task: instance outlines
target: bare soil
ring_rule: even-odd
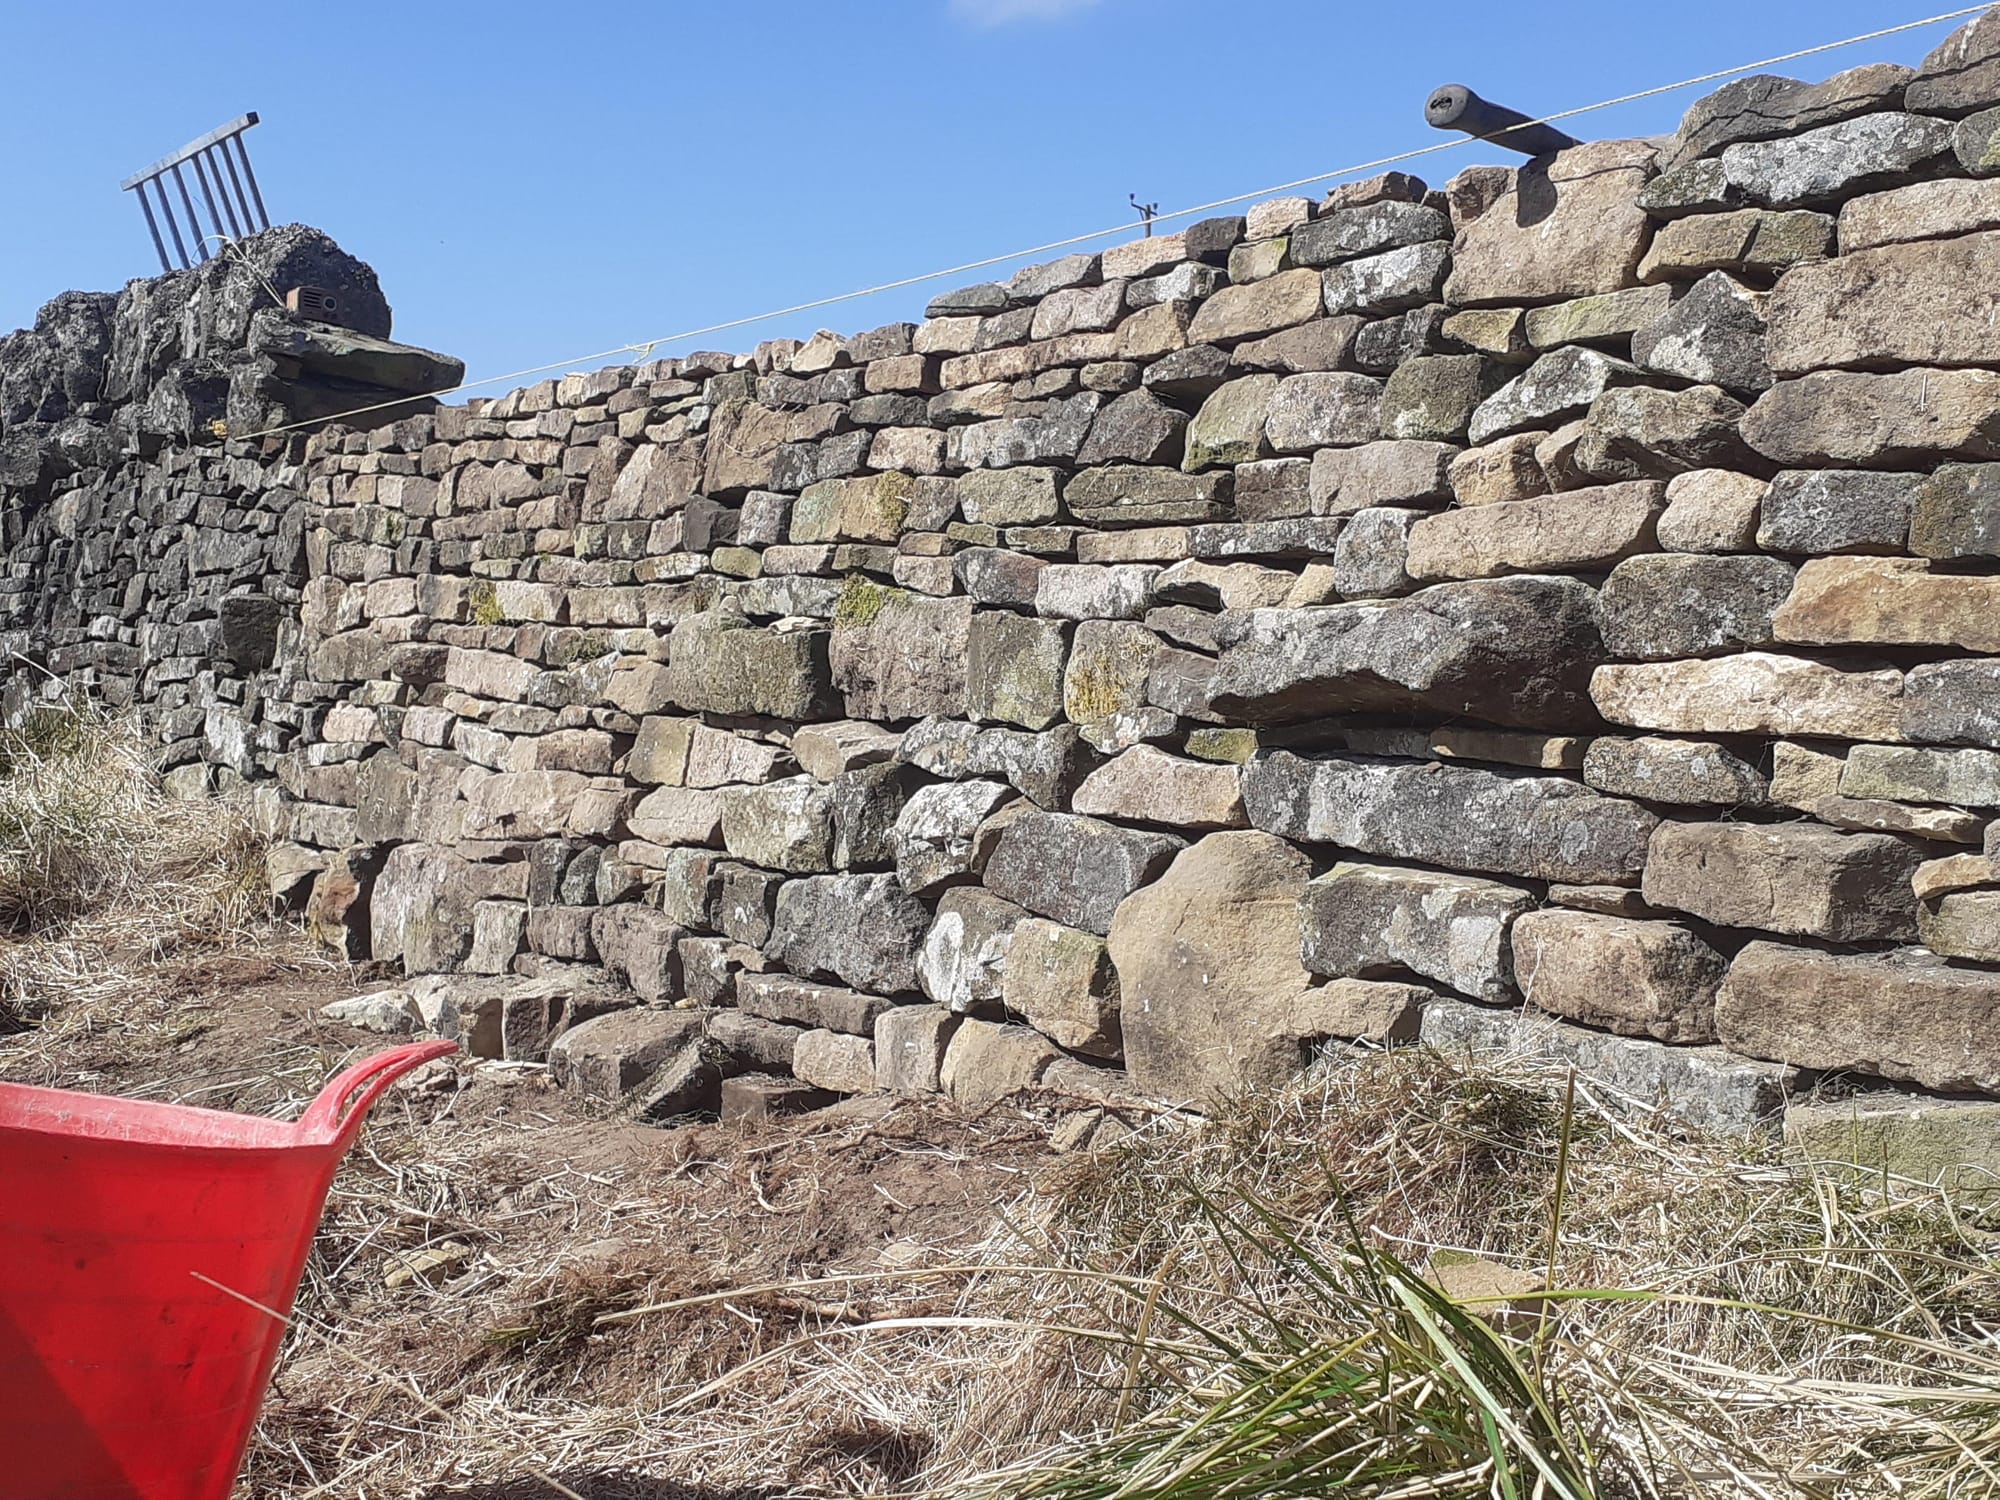
[[[940,1100],[863,1098],[788,1119],[725,1126],[707,1120],[655,1128],[599,1115],[553,1087],[542,1068],[456,1059],[433,1065],[387,1095],[336,1183],[240,1496],[289,1500],[321,1495],[520,1500],[570,1493],[592,1500],[770,1500],[778,1496],[896,1492],[922,1468],[932,1443],[917,1389],[905,1410],[829,1388],[823,1346],[806,1391],[788,1354],[802,1340],[820,1347],[877,1318],[948,1314],[960,1279],[935,1270],[969,1260],[1050,1153],[1047,1115],[1009,1104],[972,1116]],[[278,941],[268,948],[165,960],[116,995],[58,1009],[43,1029],[0,1039],[0,1079],[289,1116],[347,1061],[394,1041],[322,1021],[320,1006],[382,983]],[[880,1392],[883,1372],[857,1367],[856,1391]]]

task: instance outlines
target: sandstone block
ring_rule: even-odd
[[[1115,756],[1089,775],[1075,792],[1070,807],[1078,814],[1204,830],[1245,826],[1246,821],[1235,768],[1175,756],[1149,745],[1140,745]]]
[[[667,691],[672,702],[687,710],[723,714],[754,714],[801,721],[824,717],[832,692],[827,658],[828,636],[824,630],[775,631],[753,627],[743,617],[715,611],[683,618],[673,629]]]
[[[1504,381],[1504,370],[1477,354],[1428,356],[1411,359],[1397,366],[1380,393],[1380,436],[1390,439],[1452,443],[1463,442],[1473,413]]]
[[[1565,344],[1620,343],[1667,313],[1675,298],[1671,288],[1662,286],[1628,288],[1526,310],[1523,329],[1532,348],[1542,352]]]
[[[1537,497],[1549,493],[1549,480],[1535,456],[1537,445],[1548,435],[1538,430],[1511,435],[1460,453],[1450,464],[1448,484],[1459,506],[1471,506],[1500,503]]]
[[[1642,282],[1697,280],[1716,272],[1762,279],[1778,276],[1792,268],[1825,260],[1834,253],[1836,222],[1831,215],[1806,211],[1776,212],[1748,208],[1733,212],[1705,212],[1661,226],[1638,273]]]
[[[1583,1024],[1675,1044],[1714,1042],[1714,999],[1728,966],[1726,958],[1683,925],[1552,909],[1527,913],[1515,922],[1511,939],[1514,966],[1524,995],[1538,1008]]]
[[[745,1016],[769,1022],[837,1031],[872,1038],[878,1018],[895,1005],[888,999],[782,973],[745,973],[738,978],[738,1007]]]
[[[956,1102],[969,1109],[983,1109],[1038,1084],[1047,1068],[1059,1058],[1055,1047],[1030,1027],[964,1019],[951,1038],[941,1070],[941,1087]]]
[[[1452,264],[1451,244],[1440,241],[1418,244],[1337,264],[1322,273],[1324,306],[1329,314],[1385,314],[1420,307],[1437,301],[1446,284]]]
[[[1635,283],[1637,266],[1648,244],[1650,223],[1635,201],[1639,190],[1657,169],[1657,152],[1644,141],[1598,141],[1530,162],[1515,170],[1512,182],[1488,209],[1459,230],[1446,298],[1455,305],[1541,303],[1618,291]]]
[[[1514,921],[1536,905],[1532,894],[1516,886],[1473,877],[1344,862],[1308,884],[1301,898],[1302,960],[1310,972],[1335,978],[1374,978],[1406,971],[1474,998],[1503,1002],[1513,997],[1513,975],[1506,936]]]
[[[1849,753],[1839,779],[1839,792],[1845,796],[1976,807],[2000,807],[2000,752],[1980,749],[1946,750],[1884,745],[1856,745]]]
[[[1029,810],[1009,822],[988,861],[984,878],[988,889],[1030,911],[1100,935],[1108,931],[1119,904],[1133,891],[1156,878],[1185,843],[1170,835],[1126,829],[1088,817]]]
[[[1322,447],[1355,445],[1372,441],[1380,434],[1383,383],[1365,375],[1337,372],[1315,372],[1284,377],[1269,400],[1265,434],[1270,447],[1280,453],[1306,453]]]
[[[1208,396],[1186,431],[1183,468],[1191,473],[1210,468],[1231,466],[1264,457],[1270,452],[1265,439],[1265,424],[1282,383],[1277,375],[1250,375],[1224,384]]]
[[[1757,651],[1717,659],[1598,667],[1592,677],[1590,693],[1600,711],[1613,722],[1647,730],[1680,733],[1792,734],[1899,741],[1903,677],[1896,669],[1849,670],[1806,659]]]
[[[1419,586],[1406,570],[1411,530],[1424,516],[1425,512],[1387,507],[1369,507],[1353,514],[1334,546],[1333,584],[1340,597],[1352,600],[1395,597],[1411,592]]]
[[[1321,315],[1321,281],[1317,272],[1306,269],[1284,270],[1263,280],[1246,285],[1224,286],[1206,299],[1197,310],[1188,330],[1189,343],[1228,345],[1305,323]]]
[[[1860,1073],[1915,1083],[1941,1092],[2000,1092],[2000,973],[1950,967],[1921,950],[1842,955],[1758,941],[1739,952],[1717,997],[1716,1018],[1722,1043],[1733,1050],[1817,1070]]]
[[[722,789],[721,840],[731,854],[761,867],[800,873],[824,872],[832,869],[833,794],[829,786],[806,774],[756,786]]]
[[[802,726],[794,734],[791,747],[793,755],[803,770],[822,782],[830,781],[842,773],[868,765],[881,763],[893,758],[902,738],[893,731],[860,721],[842,720]]]
[[[1091,767],[1092,758],[1075,725],[1062,725],[1040,733],[998,728],[985,729],[962,722],[929,719],[911,728],[904,736],[898,757],[930,774],[953,780],[973,776],[1001,779],[1043,808],[1059,807]]]
[[[1278,751],[1253,761],[1242,772],[1245,803],[1253,826],[1289,839],[1338,845],[1364,853],[1456,869],[1582,884],[1632,885],[1646,863],[1646,844],[1659,820],[1636,804],[1603,796],[1567,779],[1340,755],[1312,759]]]
[[[1146,526],[1225,518],[1232,493],[1232,475],[1227,473],[1189,474],[1166,468],[1115,465],[1078,472],[1065,487],[1064,500],[1075,519],[1087,525],[1109,527]]]
[[[1967,557],[2000,557],[2000,465],[1950,464],[1916,483],[1908,538],[1909,550],[1921,557],[1940,559]]]
[[[1925,948],[1945,957],[2000,964],[2000,890],[1984,889],[1948,892],[1918,907],[1918,936]]]
[[[952,485],[960,516],[968,523],[993,526],[1038,525],[1056,520],[1062,514],[1058,492],[1060,471],[1047,467],[1024,466],[1004,469],[978,469],[958,477]]]
[[[1847,252],[1825,263],[1797,269],[1780,280],[1770,302],[1770,361],[1780,376],[1830,368],[1879,369],[1906,365],[1947,366],[2000,364],[1988,326],[2000,309],[2000,231]]]
[[[1446,474],[1458,450],[1449,444],[1411,440],[1370,442],[1355,447],[1322,449],[1311,458],[1309,492],[1313,514],[1323,516],[1345,515],[1374,505],[1421,504],[1451,498]]]
[[[1744,444],[1737,430],[1746,407],[1715,385],[1702,385],[1671,391],[1636,386],[1609,390],[1594,403],[1576,442],[1573,463],[1580,474],[1603,482],[1667,477],[1706,468],[1763,468],[1763,461]]]
[[[1594,591],[1575,580],[1535,577],[1438,585],[1401,600],[1310,609],[1257,611],[1231,620],[1218,638],[1224,648],[1209,701],[1217,712],[1261,725],[1356,712],[1461,715],[1503,725],[1544,728],[1589,727],[1597,717],[1587,697],[1591,670],[1603,660]]]
[[[646,1009],[630,1009],[592,1017],[564,1031],[547,1049],[551,1079],[564,1090],[598,1102],[617,1104],[700,1037],[703,1023],[697,1015]]]
[[[1001,999],[1005,1008],[1068,1051],[1115,1060],[1123,1057],[1118,977],[1104,938],[1032,916],[1020,922],[1014,931],[1001,981]]]
[[[822,1029],[807,1031],[797,1039],[792,1062],[793,1073],[803,1082],[834,1093],[853,1094],[872,1092],[878,1086],[873,1043],[871,1038]]]
[[[1903,644],[1953,646],[1975,652],[2000,653],[2000,577],[1939,574],[1924,560],[1892,558],[1823,558],[1803,564],[1788,599],[1773,618],[1779,641],[1831,644]]]
[[[1831,1163],[1856,1168],[1861,1179],[1874,1184],[1890,1176],[1942,1188],[1954,1201],[1982,1205],[1992,1201],[2000,1171],[2000,1103],[1923,1098],[1890,1092],[1829,1101],[1795,1100],[1786,1109],[1784,1129],[1788,1150],[1823,1167]]]
[[[918,983],[927,997],[959,1014],[999,999],[1014,932],[1027,915],[1018,905],[976,887],[958,887],[946,890],[916,958]]]
[[[1838,233],[1844,255],[1908,242],[1971,235],[2000,227],[2000,183],[1944,178],[1855,199],[1841,209]],[[1961,142],[1965,135],[1963,128],[1954,134]]]
[[[877,1089],[909,1093],[934,1093],[942,1090],[942,1068],[948,1047],[961,1019],[941,1005],[903,1005],[883,1012],[877,1020],[874,1036]]]
[[[687,932],[658,909],[627,903],[597,908],[590,925],[592,944],[605,967],[625,981],[643,1002],[656,1004],[678,1000],[683,992],[678,945]]]
[[[1780,742],[1772,747],[1771,800],[1778,805],[1796,808],[1833,827],[1855,831],[1895,833],[1961,843],[1977,843],[1983,821],[1969,813],[1937,807],[1919,807],[1900,802],[1841,795],[1840,784],[1845,758],[1791,742]]]
[[[1322,267],[1357,258],[1449,239],[1452,231],[1448,217],[1436,209],[1413,202],[1386,200],[1377,203],[1337,208],[1312,223],[1299,226],[1290,236],[1291,258],[1301,266]]]
[[[1178,465],[1183,455],[1188,416],[1148,391],[1135,390],[1116,396],[1097,415],[1076,460],[1081,464],[1092,466],[1117,463]]]
[[[1757,556],[1716,556],[1654,554],[1626,559],[1613,570],[1600,591],[1600,620],[1606,651],[1613,656],[1642,662],[1698,657],[1768,644],[1774,639],[1772,617],[1791,591],[1796,569],[1780,559]]]
[[[1303,1057],[1295,1016],[1311,982],[1299,959],[1298,901],[1311,871],[1307,856],[1265,833],[1227,832],[1211,834],[1178,856],[1161,880],[1123,901],[1110,928],[1109,953],[1116,968],[1125,1052],[1134,1087],[1146,1093],[1174,1099],[1211,1099],[1247,1085],[1280,1081],[1297,1070]]]
[[[1784,139],[1733,144],[1721,153],[1722,170],[1729,184],[1758,206],[1780,209],[1817,207],[1911,181],[1951,154],[1951,128],[1937,120],[1895,112],[1879,112],[1827,125]]]
[[[851,577],[836,611],[828,655],[832,686],[842,695],[848,716],[872,721],[918,719],[932,714],[963,715],[966,701],[966,667],[973,607],[970,600],[929,598],[867,582],[858,576]]]
[[[1643,480],[1533,499],[1452,511],[1420,520],[1411,530],[1406,568],[1418,580],[1495,578],[1512,573],[1553,573],[1600,570],[1654,546],[1657,515],[1664,505],[1665,486]]]
[[[1922,857],[1908,841],[1886,834],[1846,833],[1806,823],[1764,825],[1670,823],[1662,823],[1653,835],[1642,888],[1648,904],[1683,911],[1720,925],[1844,941],[1915,938],[1915,899],[1909,883]]]
[[[1674,477],[1668,484],[1668,506],[1658,522],[1657,533],[1661,546],[1676,552],[1709,553],[1745,552],[1755,549],[1763,499],[1769,487],[1766,481],[1724,470],[1699,470]]]
[[[1982,370],[1912,369],[1893,374],[1824,371],[1779,383],[1760,397],[1742,420],[1743,437],[1754,449],[1778,463],[1794,467],[1854,466],[1873,468],[1913,467],[1951,458],[1986,459],[2000,457],[2000,373]]]

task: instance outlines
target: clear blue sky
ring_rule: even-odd
[[[1570,107],[1953,9],[1950,0],[1552,0],[1399,0],[746,0],[566,5],[505,0],[252,4],[1,0],[0,331],[30,322],[38,305],[65,288],[110,289],[157,266],[138,208],[117,182],[221,121],[254,108],[264,120],[248,137],[273,219],[314,223],[378,269],[402,338],[463,357],[473,377],[509,372],[1102,228],[1129,217],[1128,192],[1173,210],[1443,140],[1420,116],[1429,89],[1454,80],[1535,114]],[[759,338],[915,318],[940,283],[699,340],[706,348],[749,349]],[[1786,71],[1811,80],[1869,61],[1916,61],[1952,28],[1944,24],[1805,60]],[[1699,88],[1596,114],[1569,127],[1584,138],[1669,132]],[[1411,166],[1436,185],[1493,149],[1467,146]]]

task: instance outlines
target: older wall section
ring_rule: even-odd
[[[780,1070],[823,1089],[944,1088],[975,1102],[1019,1086],[1199,1099],[1288,1074],[1318,1047],[1359,1038],[1483,1046],[1524,1036],[1709,1124],[1749,1125],[1827,1072],[1957,1094],[2000,1091],[2000,338],[2000,21],[1985,17],[1911,70],[1865,67],[1818,85],[1749,78],[1694,106],[1676,138],[1591,143],[1517,169],[1471,168],[1439,192],[1395,174],[945,294],[922,323],[603,371],[362,431],[328,428],[287,472],[306,563],[281,701],[300,731],[272,756],[278,882],[355,953],[402,964],[423,1019],[513,1056],[549,1056],[574,1086],[678,1108],[730,1070]],[[226,508],[235,458],[179,457]],[[149,594],[100,616],[149,620]]]

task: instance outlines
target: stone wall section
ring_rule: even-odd
[[[302,457],[305,575],[282,699],[302,731],[280,754],[278,883],[356,954],[401,964],[424,1022],[510,1056],[547,1057],[571,1085],[670,1113],[742,1070],[786,1072],[822,1090],[942,1089],[975,1104],[1023,1087],[1199,1101],[1291,1073],[1318,1048],[1351,1040],[1540,1045],[1633,1097],[1721,1126],[1755,1125],[1823,1073],[1978,1095],[2000,1085],[2000,19],[1982,16],[1915,69],[1867,66],[1818,84],[1746,78],[1695,104],[1672,139],[1595,142],[1514,168],[1473,167],[1440,191],[1395,173],[941,295],[922,322],[583,374],[366,431],[325,430]]]

